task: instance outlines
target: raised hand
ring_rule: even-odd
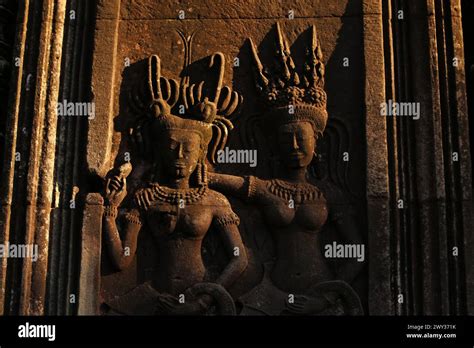
[[[105,195],[106,205],[119,206],[125,197],[127,193],[126,186],[126,179],[130,173],[132,169],[132,165],[128,162],[123,164],[118,168],[114,168],[107,176],[107,180],[105,190]]]

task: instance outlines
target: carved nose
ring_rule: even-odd
[[[295,134],[293,137],[293,148],[295,149],[299,149],[299,148],[298,144],[297,139]]]
[[[179,144],[178,149],[178,158],[180,159],[184,157],[183,154],[183,145],[181,144]]]

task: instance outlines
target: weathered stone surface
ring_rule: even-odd
[[[5,8],[0,0],[0,79],[4,80],[6,68],[12,71],[6,122],[0,123],[5,139],[0,195],[0,243],[24,241],[39,244],[39,261],[0,259],[0,312],[7,314],[326,314],[473,314],[474,302],[472,169],[462,23],[461,1],[301,0],[288,1],[258,0],[174,0],[152,1],[124,0],[20,2],[14,48],[3,36]],[[364,263],[327,259],[320,250],[339,238],[366,247]],[[55,101],[93,102],[94,118],[58,118]],[[420,119],[381,116],[381,104],[388,102],[419,102]],[[257,165],[215,161],[219,145],[227,151],[258,150]],[[232,106],[214,96],[234,90]],[[294,305],[287,301],[288,294],[305,295]],[[5,65],[6,57],[19,57],[19,66]],[[196,86],[203,81],[205,87],[200,94]],[[176,89],[172,78],[182,85]]]
[[[289,2],[283,1],[245,0],[244,1],[234,0],[229,1],[223,0],[214,1],[212,0],[201,1],[197,0],[186,1],[176,0],[165,2],[159,5],[153,2],[144,2],[133,0],[122,0],[121,19],[125,20],[132,19],[179,19],[179,11],[184,10],[185,19],[272,19],[288,17],[290,10],[294,10],[294,18],[340,17],[345,16],[360,16],[362,13],[362,0],[349,1],[297,0]]]

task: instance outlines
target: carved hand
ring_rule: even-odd
[[[323,296],[312,297],[301,295],[296,295],[293,303],[286,303],[287,310],[294,314],[303,315],[316,314],[327,308],[329,303]]]
[[[202,314],[203,310],[201,304],[197,301],[189,301],[185,303],[180,303],[177,298],[171,295],[167,294],[161,294],[158,298],[157,304],[156,315],[197,315]]]
[[[127,194],[126,185],[126,178],[130,173],[132,169],[131,164],[127,162],[119,167],[118,170],[114,169],[109,173],[106,185],[105,191],[105,195],[106,205],[119,206]]]

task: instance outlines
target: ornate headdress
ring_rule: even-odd
[[[149,57],[147,63],[147,76],[129,92],[129,104],[132,110],[137,116],[131,130],[132,138],[142,153],[150,153],[150,141],[160,133],[172,129],[181,129],[200,134],[204,157],[207,152],[207,147],[211,142],[210,160],[214,164],[216,152],[225,146],[228,134],[228,130],[233,128],[232,122],[227,118],[235,112],[242,101],[242,97],[236,92],[227,86],[222,87],[223,80],[225,59],[223,53],[217,52],[211,56],[208,68],[216,72],[214,82],[201,81],[190,85],[190,78],[186,71],[191,61],[191,44],[193,35],[186,37],[183,33],[179,32],[185,47],[185,59],[180,83],[173,79],[167,79],[161,75],[161,66],[159,57],[155,54]]]
[[[323,133],[327,120],[326,102],[327,98],[324,89],[324,65],[322,61],[322,53],[315,26],[311,27],[311,39],[306,51],[306,60],[301,73],[301,78],[292,59],[290,49],[279,23],[276,23],[276,48],[274,56],[274,64],[267,69],[263,67],[253,41],[249,39],[251,49],[255,80],[260,96],[263,108],[266,110],[263,121],[272,128],[279,125],[297,121],[309,121],[313,126],[316,132]]]

